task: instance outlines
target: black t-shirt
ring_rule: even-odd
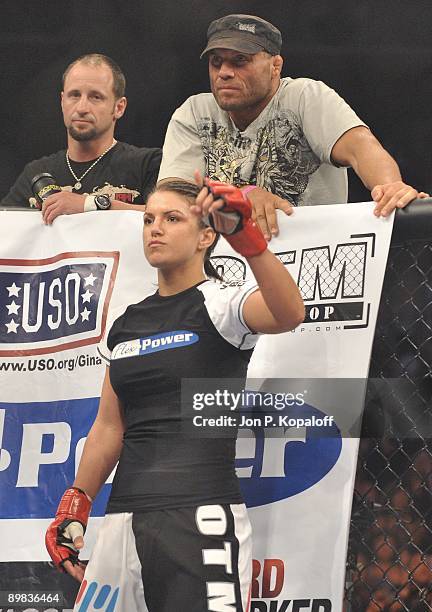
[[[157,148],[140,148],[118,141],[115,146],[91,169],[81,181],[82,188],[73,192],[78,194],[103,193],[128,203],[143,204],[156,183],[161,157],[161,150]],[[67,165],[66,158],[66,151],[63,150],[53,154],[28,163],[19,177],[0,204],[10,206],[26,206],[30,204],[29,200],[33,197],[31,186],[32,179],[37,175],[44,172],[51,173],[59,186],[64,190],[71,191],[76,182]],[[79,179],[95,160],[84,162],[70,162],[73,170]]]
[[[99,349],[103,357],[109,362],[111,383],[122,404],[126,426],[121,456],[114,479],[107,512],[125,512],[185,507],[203,503],[241,503],[242,499],[235,471],[235,437],[210,438],[187,434],[181,428],[181,407],[180,396],[181,380],[187,378],[230,378],[245,379],[249,360],[257,338],[247,327],[242,318],[242,307],[247,296],[257,288],[255,283],[232,286],[210,281],[205,281],[179,294],[163,297],[156,293],[129,307],[108,328],[109,332]]]

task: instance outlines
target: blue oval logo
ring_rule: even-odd
[[[305,427],[306,435],[300,439],[300,434],[304,429],[287,428],[288,432],[284,438],[266,437],[265,428],[254,429],[255,439],[254,455],[246,457],[253,443],[247,443],[248,450],[241,456],[242,449],[241,442],[238,448],[236,462],[239,474],[241,488],[247,507],[261,506],[294,496],[312,487],[325,477],[335,465],[340,455],[342,447],[341,432],[334,422],[328,424],[325,420],[326,415],[315,407],[305,404],[301,406],[295,406],[285,409],[283,413],[289,419],[303,419],[306,424],[309,420],[313,425]],[[248,478],[244,476],[245,470],[251,474]],[[268,445],[274,445],[269,450]]]

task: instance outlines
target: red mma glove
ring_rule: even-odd
[[[57,567],[64,571],[63,567],[64,561],[70,561],[73,565],[77,565],[79,552],[73,544],[73,540],[78,536],[82,536],[85,532],[91,507],[91,501],[83,490],[73,487],[66,490],[62,497],[57,510],[55,519],[50,525],[47,530],[45,538],[46,547],[50,556]]]
[[[224,235],[225,238],[236,251],[245,257],[250,257],[261,254],[267,247],[267,243],[263,235],[255,222],[251,218],[252,209],[250,201],[243,194],[240,189],[228,184],[208,179],[205,179],[205,183],[215,199],[222,198],[225,203],[223,207],[210,213],[209,216],[209,223],[214,229]]]

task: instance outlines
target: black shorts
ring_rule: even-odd
[[[251,527],[244,504],[223,504],[219,505],[202,505],[197,507],[145,512],[111,514],[107,515],[101,528],[74,607],[74,612],[185,612],[197,612],[225,610],[231,612],[245,612],[249,611],[252,561]]]

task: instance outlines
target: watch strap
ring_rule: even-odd
[[[86,196],[84,203],[84,212],[96,211],[97,210],[97,206],[95,202],[95,196],[90,194]]]

